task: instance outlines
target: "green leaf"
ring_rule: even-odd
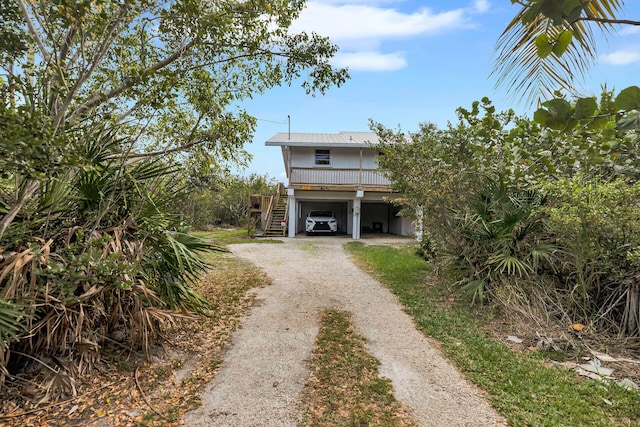
[[[577,126],[578,122],[579,121],[572,117],[567,120],[566,121],[563,130],[568,131],[573,129]]]
[[[625,115],[617,121],[617,128],[621,130],[635,130],[640,129],[640,112],[634,111],[635,112],[630,112]]]
[[[549,37],[545,32],[536,37],[535,42],[537,50],[537,53],[540,58],[545,58],[551,54],[553,50],[553,46],[550,42]]]
[[[640,87],[636,86],[631,86],[622,90],[615,99],[614,106],[615,110],[623,110],[627,111],[640,108]]]
[[[565,30],[559,35],[552,49],[554,54],[559,57],[566,52],[567,48],[571,43],[573,36],[573,32],[570,30]]]
[[[530,6],[529,6],[528,10],[523,14],[521,20],[522,24],[526,26],[527,25],[534,21],[533,20],[537,18],[538,14],[539,14],[540,4],[534,4]]]
[[[540,13],[541,13],[548,18],[551,19],[554,25],[561,25],[563,21],[563,17],[562,2],[558,2],[557,0],[539,0],[540,6]]]
[[[539,123],[537,124],[545,125],[547,120],[551,118],[551,114],[546,110],[541,108],[534,112],[534,122]]]
[[[569,15],[574,14],[576,9],[582,10],[583,9],[582,2],[581,0],[564,0],[560,5],[562,12],[565,16]]]
[[[601,128],[606,125],[609,121],[610,119],[607,117],[598,117],[593,120],[587,125],[587,129],[592,130],[596,130]]]
[[[565,19],[567,21],[571,23],[578,19],[583,10],[583,6],[577,6],[568,13]]]
[[[551,117],[546,121],[545,125],[551,129],[556,130],[564,130],[566,126],[566,120],[562,118],[555,117]]]
[[[581,98],[576,101],[575,107],[574,116],[577,120],[581,120],[593,116],[597,108],[597,102],[595,97],[590,97],[588,98]]]
[[[549,101],[544,102],[542,105],[547,108],[551,115],[558,118],[564,119],[568,118],[571,112],[571,106],[569,102],[564,99],[560,98],[556,98]]]

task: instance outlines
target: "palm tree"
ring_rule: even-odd
[[[617,19],[618,13],[624,5],[624,0],[511,0],[521,6],[520,10],[508,25],[497,41],[495,65],[491,75],[496,78],[496,86],[506,85],[513,95],[518,94],[529,104],[546,97],[556,90],[565,90],[575,95],[574,81],[576,77],[583,77],[597,56],[592,23],[605,35],[612,32],[616,25],[640,25],[640,21]]]

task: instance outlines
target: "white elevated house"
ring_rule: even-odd
[[[392,190],[390,182],[378,168],[376,160],[377,152],[370,146],[379,140],[374,132],[341,132],[337,134],[307,133],[279,133],[266,141],[266,146],[277,146],[281,147],[288,183],[286,191],[287,203],[286,221],[282,223],[288,237],[294,237],[305,230],[305,220],[308,213],[313,210],[329,210],[333,212],[338,222],[338,233],[349,234],[355,239],[360,239],[362,233],[388,233],[405,235],[415,230],[409,218],[398,216],[400,208],[389,201],[400,196]]]

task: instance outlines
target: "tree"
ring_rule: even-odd
[[[640,21],[617,19],[617,15],[624,5],[624,0],[510,0],[522,7],[508,25],[496,43],[497,56],[492,74],[497,77],[497,85],[505,85],[511,90],[525,95],[524,99],[531,103],[540,98],[545,99],[556,90],[560,89],[575,94],[574,83],[576,76],[582,77],[596,58],[596,46],[593,29],[594,25],[605,35],[613,31],[617,25],[640,25]]]
[[[246,227],[248,216],[248,195],[271,195],[276,193],[276,180],[266,175],[253,174],[245,176],[225,171],[218,174],[211,174],[203,176],[189,175],[184,178],[190,190],[185,199],[180,201],[177,210],[195,230],[206,230],[215,225],[238,227]]]
[[[208,266],[197,252],[213,247],[187,233],[176,210],[176,200],[186,200],[189,187],[183,182],[185,163],[204,173],[227,160],[242,159],[242,144],[250,138],[256,120],[237,106],[240,101],[277,85],[299,82],[308,93],[321,93],[348,78],[346,70],[333,68],[328,62],[338,48],[317,34],[292,34],[287,29],[304,6],[304,1],[254,0],[177,0],[162,2],[151,0],[0,0],[0,190],[0,382],[32,360],[44,360],[45,353],[81,371],[100,359],[102,345],[114,331],[122,332],[129,348],[148,350],[165,326],[186,313],[207,311],[210,307],[190,286]],[[65,392],[50,386],[46,393]]]
[[[291,84],[306,74],[301,84],[308,93],[323,92],[334,84],[340,85],[348,76],[346,70],[333,68],[328,61],[338,49],[325,38],[315,35],[288,33],[288,27],[304,7],[304,1],[283,2],[275,0],[255,1],[226,0],[205,2],[189,0],[158,2],[151,0],[114,1],[69,0],[32,2],[3,0],[1,9],[3,20],[3,43],[0,47],[0,64],[3,74],[0,88],[5,105],[25,116],[37,118],[44,145],[52,145],[48,159],[31,156],[31,141],[13,145],[7,155],[24,165],[60,161],[69,150],[66,142],[59,147],[53,146],[58,136],[78,127],[89,129],[99,125],[118,129],[118,135],[128,135],[121,155],[129,160],[190,150],[199,152],[208,160],[233,156],[249,138],[255,126],[254,118],[236,106],[238,102],[280,84]],[[38,177],[23,170],[13,205],[0,222],[0,238],[26,201],[38,190]],[[141,155],[143,147],[156,150]]]
[[[422,208],[424,231],[427,238],[424,249],[437,248],[433,255],[451,267],[463,292],[473,300],[492,299],[514,313],[545,314],[563,322],[576,320],[616,335],[636,336],[640,333],[638,272],[640,247],[637,236],[640,165],[638,158],[638,109],[640,105],[640,88],[633,86],[618,93],[604,91],[600,98],[582,98],[572,101],[560,97],[543,102],[532,119],[515,116],[512,111],[497,112],[488,98],[473,103],[470,109],[458,108],[459,123],[442,131],[431,125],[421,125],[419,131],[408,135],[372,124],[381,141],[376,147],[382,154],[378,162],[408,203]]]

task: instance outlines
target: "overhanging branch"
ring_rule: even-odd
[[[26,6],[23,0],[17,0],[28,28],[29,32],[34,39],[46,63],[50,61],[50,56],[45,47],[40,37],[30,16]]]
[[[130,76],[124,79],[123,83],[104,94],[98,94],[87,100],[74,111],[69,118],[74,118],[81,114],[91,110],[107,100],[111,99],[120,94],[142,80],[143,76],[154,73],[168,66],[180,58],[189,49],[195,44],[196,40],[195,38],[183,45],[172,54],[163,60],[157,62],[151,66],[146,68],[138,75],[134,76]]]

